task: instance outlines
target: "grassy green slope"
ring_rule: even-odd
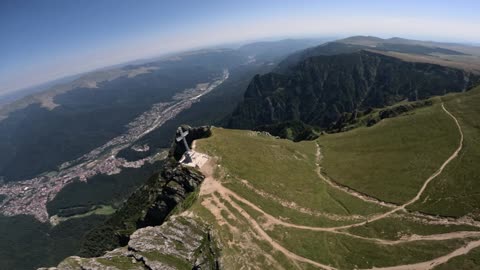
[[[464,134],[464,141],[463,148],[458,157],[449,164],[444,171],[427,189],[417,205],[412,207],[423,212],[456,217],[468,215],[476,219],[480,219],[480,127],[480,87],[463,94],[451,95],[441,98],[444,100],[445,106],[458,120]]]
[[[448,253],[453,249],[461,247],[465,241],[461,240],[452,240],[433,243],[424,241],[407,243],[391,246],[380,245],[367,241],[355,239],[345,236],[322,232],[314,232],[288,228],[282,228],[280,227],[268,233],[289,250],[293,250],[298,254],[307,258],[333,266],[339,269],[365,269],[373,267],[379,267],[392,266],[430,260],[432,258],[438,257]]]
[[[288,140],[278,139],[250,131],[219,129],[214,129],[212,137],[199,141],[198,149],[212,156],[220,157],[219,163],[224,169],[225,178],[227,187],[240,194],[249,200],[256,201],[272,215],[293,217],[286,208],[268,197],[260,196],[256,193],[242,184],[241,179],[246,179],[255,190],[273,195],[283,202],[295,202],[298,206],[318,211],[341,215],[350,215],[354,214],[367,215],[384,210],[382,207],[368,203],[334,189],[321,180],[315,172],[316,152],[315,142],[309,141],[294,143]],[[312,222],[307,218],[303,218],[304,222]],[[298,219],[300,223],[303,219]]]
[[[470,239],[455,239],[440,241],[417,241],[401,243],[394,245],[379,244],[368,240],[352,238],[350,235],[334,234],[330,232],[312,231],[278,225],[265,231],[279,244],[291,251],[306,258],[341,269],[365,269],[373,267],[382,267],[416,263],[433,259],[447,254],[465,244]],[[459,231],[478,230],[478,228],[469,226],[441,225],[430,225],[420,221],[413,221],[405,217],[388,218],[348,230],[353,234],[373,239],[380,239],[397,240],[413,234],[424,235],[438,234]],[[262,215],[248,206],[236,201],[247,213],[261,223],[263,219]]]
[[[432,106],[419,109],[402,116],[384,120],[372,127],[359,128],[348,132],[325,135],[318,139],[324,157],[322,161],[323,172],[336,181],[361,192],[385,201],[397,203],[403,203],[414,197],[426,179],[438,169],[445,159],[451,155],[458,145],[459,134],[453,121],[442,109],[439,102]]]
[[[434,105],[416,109],[394,118],[385,119],[371,127],[362,127],[346,132],[321,136],[317,141],[295,143],[255,132],[220,129],[214,129],[211,137],[197,142],[197,150],[218,158],[215,176],[223,186],[235,192],[242,200],[217,193],[210,197],[216,200],[224,221],[216,229],[230,242],[235,242],[235,231],[239,228],[248,231],[248,227],[257,224],[278,244],[290,251],[305,258],[342,269],[363,268],[408,264],[431,260],[461,247],[471,239],[465,238],[431,241],[409,241],[393,245],[386,245],[371,240],[377,239],[398,240],[415,235],[441,234],[462,231],[478,231],[478,227],[453,222],[449,226],[441,220],[431,222],[408,213],[400,212],[382,219],[359,226],[339,230],[341,234],[324,231],[315,231],[283,225],[245,203],[245,199],[277,219],[290,224],[325,227],[362,222],[362,217],[388,211],[383,207],[366,202],[330,186],[321,180],[316,173],[316,143],[320,144],[322,156],[320,163],[323,172],[335,181],[371,196],[388,202],[403,203],[413,198],[427,179],[453,154],[460,141],[460,134],[454,121],[442,108],[442,104],[459,120],[464,136],[464,146],[459,156],[448,164],[440,175],[432,180],[418,202],[408,208],[436,215],[461,216],[469,214],[475,218],[480,208],[480,184],[477,164],[480,159],[480,106],[480,88],[468,92],[434,99]],[[452,259],[440,269],[463,268],[478,269],[478,250],[472,250],[469,254]],[[299,211],[303,209],[339,216],[357,216],[351,220],[338,220],[329,216],[319,216]],[[202,216],[207,216],[203,204],[197,203],[193,209]],[[272,251],[273,258],[286,259],[277,251]],[[229,249],[230,257],[241,250]],[[257,244],[269,245],[260,238]],[[364,237],[363,239],[353,237],[348,233]],[[205,201],[205,197],[200,196],[199,202]],[[246,215],[255,221],[244,219]]]
[[[449,225],[447,226],[439,224],[429,224],[420,219],[413,219],[408,215],[397,215],[369,223],[363,226],[348,229],[349,232],[358,235],[368,237],[373,237],[391,240],[398,240],[405,236],[414,234],[417,235],[425,235],[440,234],[455,231],[479,231],[478,227],[466,225]]]

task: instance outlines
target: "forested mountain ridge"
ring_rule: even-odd
[[[336,122],[345,113],[351,113],[372,108],[384,107],[405,100],[414,101],[448,93],[465,91],[480,83],[480,76],[467,71],[433,64],[407,62],[400,59],[369,51],[360,50],[349,53],[308,57],[282,73],[269,73],[262,76],[255,76],[252,80],[245,93],[244,100],[233,113],[228,123],[229,127],[246,129],[293,120],[298,120],[310,125],[326,128]],[[342,52],[349,48],[356,51],[356,47],[344,47],[338,49]]]

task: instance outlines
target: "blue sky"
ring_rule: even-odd
[[[480,0],[451,1],[439,0],[365,1],[343,0],[327,1],[315,0],[243,0],[239,1],[215,0],[138,1],[128,0],[22,0],[18,1],[0,0],[0,94],[57,78],[135,59],[161,55],[170,52],[223,43],[272,37],[375,35],[384,37],[397,36],[411,38],[480,43],[480,20],[477,13],[480,9]]]

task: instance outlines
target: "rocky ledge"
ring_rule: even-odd
[[[165,161],[162,171],[151,176],[149,180],[133,193],[119,210],[114,214],[103,224],[90,231],[84,238],[81,249],[77,255],[84,257],[94,257],[101,256],[107,251],[126,245],[130,239],[130,235],[135,232],[135,230],[149,226],[157,226],[162,224],[171,215],[176,212],[180,212],[185,208],[184,203],[189,204],[195,197],[197,188],[203,180],[204,176],[194,168],[178,163],[179,157],[174,154],[181,155],[186,150],[181,148],[183,145],[174,141],[169,156]],[[189,131],[187,138],[189,144],[196,139],[210,136],[210,128],[206,127],[192,128],[184,125],[183,129]]]
[[[195,199],[197,194],[196,190],[204,179],[203,175],[193,167],[177,162],[185,151],[183,144],[174,142],[171,148],[169,156],[165,161],[162,171],[151,176],[149,180],[133,193],[119,210],[108,219],[104,224],[91,230],[85,237],[80,251],[77,255],[67,258],[56,267],[43,269],[171,269],[219,269],[217,250],[216,246],[210,234],[209,228],[194,218],[177,215],[187,209]],[[183,126],[183,130],[189,131],[186,142],[191,145],[193,140],[210,136],[210,127],[192,128],[188,126]]]
[[[92,258],[83,258],[76,256],[69,257],[62,262],[56,267],[48,268],[40,268],[44,270],[64,270],[83,269],[87,270],[104,269],[112,270],[131,269],[147,269],[151,270],[162,269],[219,269],[218,254],[218,248],[213,238],[210,233],[210,229],[206,225],[192,217],[178,216],[172,216],[169,220],[160,226],[142,228],[132,234],[127,246],[115,249],[100,257]]]

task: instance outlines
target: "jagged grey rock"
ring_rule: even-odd
[[[39,268],[43,270],[75,270],[79,269],[98,270],[102,269],[111,270],[134,269],[164,270],[185,269],[219,269],[219,252],[216,243],[212,238],[208,226],[192,217],[176,216],[172,216],[169,220],[160,226],[142,228],[134,232],[131,236],[128,246],[115,249],[100,257],[90,258],[83,258],[76,256],[69,257],[60,263],[57,267],[47,268]]]

